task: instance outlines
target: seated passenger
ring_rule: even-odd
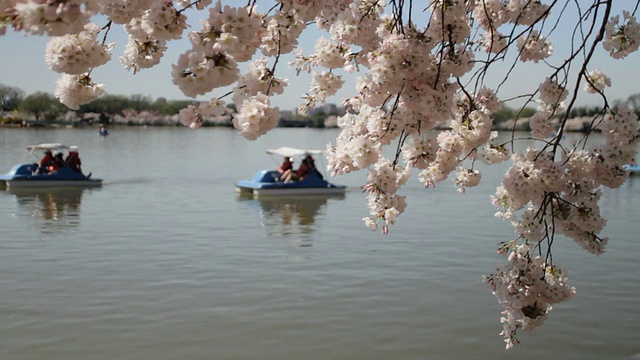
[[[304,158],[299,168],[295,171],[289,170],[283,174],[282,180],[286,182],[296,181],[300,181],[313,169],[308,159]]]
[[[307,160],[307,164],[309,167],[309,172],[317,172],[317,170],[315,166],[315,162],[314,158],[310,155],[307,155],[305,158],[306,162]]]
[[[283,162],[277,170],[280,174],[280,176],[275,180],[279,181],[283,179],[284,179],[284,175],[287,171],[291,171],[293,168],[293,159],[289,157],[285,157]]]
[[[81,162],[77,148],[78,147],[72,146],[69,150],[69,152],[65,160],[66,164],[73,170],[80,173],[82,172],[81,167]]]
[[[61,168],[67,165],[63,157],[63,153],[58,153],[54,156],[54,160],[53,162],[48,168],[49,172],[47,173],[50,174],[54,173]]]
[[[37,163],[38,167],[35,172],[37,174],[44,174],[49,172],[50,171],[50,167],[54,165],[56,161],[56,160],[51,151],[52,150],[46,150],[45,153],[44,157]]]
[[[55,161],[56,159],[55,165],[58,169],[67,165],[64,159],[64,157],[62,153],[57,153],[55,156]]]

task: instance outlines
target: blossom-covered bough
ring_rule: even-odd
[[[594,68],[594,59],[600,52],[621,60],[640,46],[640,28],[635,17],[638,1],[617,2],[618,13],[614,13],[612,0],[574,1],[497,0],[261,0],[215,2],[211,0],[5,0],[0,3],[0,34],[10,29],[28,34],[52,36],[46,51],[46,63],[60,75],[55,95],[72,110],[104,93],[104,86],[90,77],[93,69],[111,60],[113,44],[108,43],[110,28],[122,25],[130,41],[118,60],[134,74],[159,63],[171,41],[187,38],[192,46],[173,64],[172,79],[187,97],[212,96],[212,100],[182,110],[183,124],[197,129],[205,119],[222,113],[228,96],[239,110],[232,123],[246,139],[255,139],[277,126],[280,111],[270,103],[271,96],[284,93],[289,81],[276,76],[285,65],[312,74],[309,90],[300,100],[303,108],[319,106],[342,87],[344,75],[358,76],[353,95],[343,101],[349,111],[337,121],[341,131],[335,142],[327,146],[328,169],[333,176],[365,169],[369,174],[364,186],[370,214],[364,221],[367,226],[386,234],[408,205],[400,190],[416,171],[418,180],[428,189],[451,177],[459,192],[478,184],[482,176],[476,165],[512,161],[492,200],[498,210],[496,216],[512,223],[515,238],[500,243],[498,253],[506,255],[506,263],[484,278],[503,307],[503,333],[508,349],[517,343],[517,330],[531,330],[544,322],[554,304],[570,299],[575,293],[564,270],[552,256],[552,245],[559,237],[572,239],[590,254],[602,254],[609,239],[599,236],[606,223],[598,207],[602,187],[617,188],[628,176],[622,168],[635,155],[639,121],[632,110],[611,105],[604,92],[612,83],[603,70]],[[497,134],[492,131],[492,114],[508,101],[523,107],[534,103],[538,111],[529,119],[534,146],[519,152],[515,132],[507,143],[497,143]],[[592,96],[603,110],[591,119],[590,131],[572,145],[561,142],[571,109],[581,96]],[[501,87],[524,65],[543,68],[544,77],[530,80],[529,89],[508,99],[501,99]],[[306,54],[298,39],[307,30],[318,34],[314,50]],[[551,38],[564,38],[563,54],[555,53]],[[200,29],[188,31],[188,17],[200,19]],[[592,131],[601,131],[603,141],[593,142]],[[233,91],[215,95],[216,89],[232,86]],[[290,53],[288,65],[282,58]]]

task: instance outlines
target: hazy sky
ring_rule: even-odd
[[[141,94],[153,98],[164,97],[171,100],[187,99],[171,81],[171,64],[176,62],[178,56],[191,46],[187,39],[168,42],[169,49],[165,55],[162,63],[151,69],[145,69],[134,75],[121,67],[118,58],[122,52],[126,43],[126,36],[120,26],[111,31],[108,42],[116,42],[111,62],[95,70],[92,74],[93,80],[105,84],[107,93],[122,95]],[[44,60],[44,52],[48,38],[40,36],[29,36],[9,30],[6,35],[0,37],[0,66],[2,70],[0,84],[18,87],[28,94],[41,91],[53,94],[58,74],[50,70]],[[610,59],[606,56],[598,56],[591,69],[598,67],[611,77],[613,86],[605,91],[611,100],[623,100],[631,95],[639,93],[640,70],[638,66],[639,54],[635,53],[623,60]],[[286,57],[280,60],[278,76],[290,79],[284,95],[274,98],[273,104],[284,110],[292,110],[301,103],[300,96],[307,92],[309,76],[296,77],[295,72],[286,65],[292,58]],[[521,69],[513,72],[499,94],[503,98],[512,96],[526,89],[536,86],[544,80],[542,66],[529,64]],[[554,44],[554,53],[560,55],[569,51],[569,35],[576,22],[563,18],[559,25],[560,29],[552,40]],[[347,82],[341,92],[329,100],[335,103],[341,103],[343,99],[354,94],[354,75],[346,74],[344,78]],[[315,28],[304,35],[301,42],[307,55],[313,49],[315,40],[320,34]],[[600,105],[598,96],[585,94],[582,90],[578,105]],[[215,91],[197,99],[204,100],[226,93],[229,89]],[[190,30],[200,30],[200,25],[196,19],[191,19],[192,26]],[[208,12],[200,13],[200,17],[206,17]],[[624,6],[625,2],[615,2],[619,6]]]

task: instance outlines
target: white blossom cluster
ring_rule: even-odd
[[[328,160],[328,168],[332,176],[348,173],[354,171],[366,169],[378,161],[381,156],[381,145],[377,143],[367,136],[366,118],[357,114],[348,114],[338,118],[338,125],[342,130],[337,139],[335,145],[328,144],[326,152]]]
[[[568,95],[568,91],[564,85],[559,84],[550,78],[546,78],[544,82],[538,88],[540,99],[537,103],[537,111],[529,120],[532,135],[536,138],[543,139],[548,138],[554,134],[557,128],[558,122],[552,117],[564,109],[564,102]]]
[[[166,50],[166,41],[162,40],[140,40],[130,35],[124,53],[120,56],[120,61],[123,67],[131,71],[135,74],[141,69],[150,68],[160,63],[162,56]]]
[[[180,111],[180,118],[182,124],[192,129],[200,128],[203,124],[205,119],[212,118],[225,114],[225,105],[224,101],[215,98],[208,102],[202,102],[197,105],[199,106],[190,105]]]
[[[259,13],[252,8],[239,8],[228,6],[222,7],[221,3],[218,1],[215,7],[209,9],[209,19],[201,21],[202,29],[198,32],[190,32],[189,38],[193,46],[193,50],[206,53],[208,55],[223,52],[238,62],[242,62],[250,60],[260,44],[260,40],[264,31]]]
[[[516,0],[512,1],[494,0],[476,0],[472,10],[474,19],[485,33],[481,35],[481,42],[486,52],[499,53],[506,49],[508,36],[500,31],[505,24],[531,25],[544,18],[550,6],[538,1],[526,1]],[[534,30],[529,34],[518,38],[518,47],[522,61],[538,61],[548,57],[552,52],[552,46],[539,32]]]
[[[141,17],[144,13],[146,9],[150,9],[154,1],[152,0],[141,0],[137,1],[123,0],[111,0],[100,2],[100,11],[112,21],[115,23],[124,25],[129,23],[133,19]]]
[[[606,27],[606,37],[603,43],[603,47],[608,51],[612,57],[617,59],[625,57],[631,53],[637,51],[640,44],[640,24],[638,24],[637,19],[627,11],[623,11],[624,22],[621,25],[619,15],[612,16]]]
[[[324,71],[320,73],[316,72],[313,73],[309,91],[310,92],[308,105],[309,107],[324,103],[326,102],[327,98],[333,95],[341,88],[344,83],[341,76],[336,75],[332,72]]]
[[[246,99],[259,93],[266,94],[282,94],[287,84],[287,79],[279,78],[275,77],[273,71],[268,67],[269,61],[267,58],[263,57],[256,60],[250,64],[248,72],[238,80],[238,85],[234,90],[233,99],[232,99],[235,104],[240,104]]]
[[[8,0],[9,7],[5,8],[8,14],[15,17],[14,20],[20,30],[30,34],[38,35],[47,34],[51,36],[60,36],[68,34],[77,33],[83,30],[91,17],[97,9],[97,2],[91,0],[79,1],[51,0],[50,1],[44,0],[28,1],[20,0]]]
[[[404,212],[406,205],[406,196],[397,195],[396,193],[400,186],[406,183],[411,174],[409,169],[395,165],[386,159],[381,158],[369,169],[368,182],[363,188],[363,192],[367,193],[367,199],[369,206],[371,216],[363,219],[366,225],[373,230],[376,230],[379,221],[383,221],[382,232],[386,234],[389,230],[388,226],[394,224],[398,215]]]
[[[554,81],[550,78],[546,78],[544,82],[540,85],[539,89],[540,95],[540,100],[545,103],[553,105],[562,103],[567,97],[568,95],[568,90],[563,86]]]
[[[543,139],[551,137],[555,133],[557,126],[557,121],[553,121],[553,113],[549,111],[544,105],[544,103],[538,105],[538,111],[529,119],[529,123],[531,130],[531,134],[536,138]]]
[[[533,31],[528,37],[524,38],[522,37],[518,39],[518,45],[520,49],[520,57],[523,62],[532,61],[536,63],[552,55],[553,51],[553,48],[551,44],[544,36],[540,35],[537,31]]]
[[[584,90],[588,93],[594,94],[604,91],[605,87],[611,87],[611,79],[599,69],[596,69],[585,75],[586,80]]]
[[[132,1],[122,0],[104,1],[101,5],[102,12],[112,21],[117,24],[123,24],[128,34],[128,42],[123,53],[120,57],[120,61],[123,67],[136,73],[141,69],[149,68],[158,64],[167,48],[166,44],[167,40],[180,37],[185,26],[185,18],[177,13],[173,7],[167,6],[162,2],[155,2],[151,0]],[[154,22],[156,18],[161,20]]]
[[[111,58],[111,50],[114,44],[103,45],[96,39],[100,29],[96,24],[89,23],[84,26],[84,30],[76,34],[69,34],[53,37],[47,44],[45,56],[45,61],[53,71],[63,74],[61,78],[57,81],[55,95],[63,104],[72,109],[78,109],[80,105],[94,100],[104,92],[104,86],[93,83],[89,75],[92,69],[108,62]]]
[[[499,302],[505,309],[502,313],[501,322],[504,330],[500,334],[504,336],[507,350],[519,342],[516,336],[519,329],[530,331],[544,323],[553,305],[567,300],[574,296],[576,290],[569,285],[565,269],[546,263],[543,257],[538,255],[533,256],[531,248],[525,244],[518,245],[512,242],[502,246],[499,252],[508,256],[508,263],[496,269],[495,273],[484,277],[484,281],[490,285]]]
[[[83,31],[77,34],[69,34],[57,37],[53,37],[47,44],[45,56],[45,61],[54,72],[76,75],[85,73],[96,67],[107,63],[111,58],[110,50],[114,44],[105,46],[99,43],[96,38],[100,28],[95,24],[91,23],[86,25]]]
[[[276,127],[279,119],[279,107],[272,108],[268,97],[261,92],[242,101],[238,113],[233,119],[233,124],[240,132],[244,137],[250,140],[254,140],[258,137],[265,134],[270,130]]]
[[[400,194],[415,168],[418,181],[428,189],[450,178],[459,192],[469,191],[483,179],[476,163],[496,164],[510,159],[511,165],[492,199],[498,210],[495,215],[511,223],[517,239],[501,251],[510,254],[508,262],[488,279],[500,303],[505,307],[504,332],[508,347],[516,343],[516,330],[534,328],[545,319],[552,304],[568,299],[574,292],[566,283],[566,274],[550,261],[551,245],[556,236],[568,237],[591,254],[602,254],[609,239],[599,236],[606,223],[598,207],[602,186],[617,188],[628,176],[622,168],[636,154],[638,123],[634,113],[622,107],[613,108],[605,101],[603,112],[592,120],[592,129],[602,131],[604,143],[563,144],[560,135],[568,122],[564,112],[569,112],[580,88],[605,100],[604,89],[613,85],[609,77],[591,63],[591,48],[621,60],[640,48],[640,28],[633,12],[611,13],[608,19],[600,18],[612,3],[593,0],[588,12],[582,2],[511,0],[430,0],[427,9],[416,10],[404,2],[377,0],[264,0],[247,2],[199,0],[7,0],[0,2],[0,36],[9,28],[29,34],[54,36],[47,47],[46,60],[51,68],[62,73],[55,95],[72,110],[99,97],[105,87],[90,77],[92,70],[110,60],[112,45],[105,42],[112,26],[122,26],[129,39],[119,62],[134,74],[160,63],[168,46],[177,39],[188,39],[190,46],[172,66],[172,81],[187,96],[195,98],[229,86],[232,90],[180,111],[183,125],[198,129],[206,118],[225,114],[224,97],[230,95],[238,110],[232,121],[242,136],[252,141],[277,126],[280,109],[271,105],[271,96],[284,94],[289,80],[278,76],[284,54],[294,53],[290,66],[311,74],[309,90],[301,97],[302,109],[319,106],[343,87],[345,72],[357,75],[354,95],[343,100],[348,111],[336,121],[341,131],[334,142],[326,145],[327,167],[332,176],[362,170],[369,171],[364,187],[370,214],[363,219],[367,227],[387,233],[411,200]],[[514,153],[516,139],[501,144],[493,130],[493,116],[503,104],[499,86],[489,88],[484,82],[493,79],[489,70],[509,56],[515,60],[508,74],[518,71],[519,62],[545,69],[543,82],[531,80],[532,91],[521,97],[537,104],[536,112],[529,120],[535,145]],[[551,39],[559,18],[548,19],[562,3],[579,8],[581,27],[600,31],[577,31],[572,35],[575,47],[567,58],[558,62]],[[315,40],[312,53],[306,55],[299,44],[309,40],[301,36],[310,23],[324,33]],[[187,32],[187,16],[200,16],[200,29]],[[94,15],[107,22],[102,28],[90,22]]]
[[[599,126],[605,141],[589,150],[583,149],[571,151],[556,159],[553,152],[528,148],[525,152],[512,154],[512,165],[492,199],[498,210],[496,216],[511,222],[520,245],[511,244],[509,263],[487,278],[498,300],[505,308],[503,321],[505,338],[508,348],[516,343],[515,335],[517,329],[528,330],[540,325],[550,309],[549,304],[566,300],[572,295],[565,280],[561,281],[563,296],[551,301],[547,300],[548,286],[530,286],[529,280],[525,281],[526,289],[522,287],[523,276],[530,279],[526,274],[546,271],[555,265],[543,259],[535,258],[533,249],[552,243],[555,236],[562,235],[572,239],[587,252],[598,255],[604,252],[609,239],[599,235],[606,225],[606,219],[602,217],[598,203],[601,196],[600,186],[618,188],[629,175],[621,167],[629,162],[636,152],[639,127],[637,115],[626,108],[620,108],[618,112],[606,114]],[[528,312],[536,316],[531,317]]]
[[[55,95],[60,101],[71,109],[78,109],[83,104],[88,103],[96,99],[105,92],[104,85],[93,82],[89,76],[85,74],[78,75],[66,74],[62,74],[56,83]]]

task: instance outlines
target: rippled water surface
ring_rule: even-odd
[[[360,220],[368,214],[358,186],[366,179],[363,173],[330,179],[351,187],[345,196],[255,200],[237,196],[233,182],[250,177],[261,167],[275,167],[280,159],[270,159],[263,150],[282,145],[323,149],[337,134],[336,130],[278,129],[253,143],[240,138],[233,129],[115,128],[107,138],[98,137],[96,129],[25,130],[0,128],[0,173],[16,163],[30,161],[24,146],[48,141],[79,145],[84,169],[105,180],[103,188],[72,191],[0,191],[0,359],[564,359],[629,359],[640,353],[639,260],[640,178],[630,178],[620,189],[604,191],[602,210],[609,220],[605,235],[611,238],[607,253],[595,258],[568,241],[557,241],[554,260],[566,266],[578,294],[571,302],[557,306],[543,328],[519,335],[523,345],[507,352],[500,337],[500,306],[480,277],[504,260],[495,254],[496,243],[513,237],[510,225],[494,218],[489,199],[505,167],[486,170],[482,186],[459,195],[449,183],[424,191],[414,178],[404,191],[410,205],[387,236],[369,231]]]

